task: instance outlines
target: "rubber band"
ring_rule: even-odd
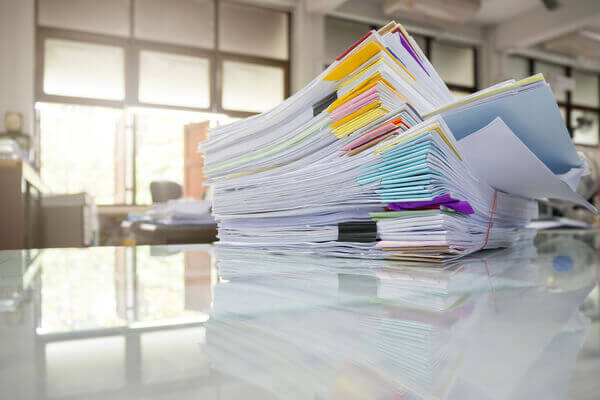
[[[489,238],[490,233],[493,225],[493,217],[495,212],[497,201],[497,193],[498,193],[496,189],[494,189],[494,197],[492,207],[490,214],[490,219],[488,225],[488,229],[487,229],[485,241],[483,245],[479,250],[483,249],[487,246]]]

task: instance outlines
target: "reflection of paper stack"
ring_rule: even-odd
[[[537,204],[533,199],[552,197],[563,198],[594,209],[572,191],[585,169],[572,144],[551,91],[540,74],[518,82],[509,80],[453,104],[449,91],[412,37],[399,24],[391,23],[378,31],[371,31],[303,89],[270,111],[211,131],[207,141],[200,144],[205,155],[205,171],[214,188],[214,213],[220,221],[219,237],[222,245],[280,249],[439,264],[484,248],[504,247],[513,244],[529,220],[537,216]]]
[[[530,243],[508,250],[486,252],[477,257],[469,257],[447,269],[403,267],[401,263],[273,254],[255,250],[218,249],[217,260],[221,281],[216,285],[213,314],[207,324],[207,350],[214,370],[256,383],[281,398],[395,398],[477,399],[524,398],[526,377],[562,373],[568,377],[573,364],[555,363],[541,371],[534,367],[547,357],[547,352],[560,345],[572,361],[580,342],[587,323],[577,323],[576,309],[590,288],[558,293],[545,287],[540,279],[538,266],[529,262],[536,254]]]

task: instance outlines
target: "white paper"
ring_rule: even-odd
[[[480,177],[493,187],[502,191],[530,198],[539,199],[553,198],[567,200],[584,207],[597,214],[596,208],[589,203],[572,189],[570,185],[564,182],[547,167],[511,130],[499,116],[486,126],[457,142],[458,147],[461,153]]]

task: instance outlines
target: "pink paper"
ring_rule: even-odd
[[[398,132],[400,128],[397,126],[395,126],[385,131],[380,135],[373,137],[371,137],[367,140],[360,144],[356,146],[354,146],[349,150],[353,150],[362,146],[368,144],[373,141],[377,140],[382,137],[393,133],[394,132]]]
[[[379,98],[379,93],[376,88],[372,88],[364,93],[341,106],[336,109],[331,113],[331,117],[334,122],[339,120],[352,113],[358,110],[371,102]]]

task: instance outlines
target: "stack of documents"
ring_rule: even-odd
[[[148,213],[149,221],[159,224],[179,226],[204,225],[211,225],[215,223],[214,219],[211,215],[210,211],[211,205],[210,201],[206,200],[182,199],[177,199],[162,203],[153,204],[152,209]]]
[[[574,148],[551,91],[541,75],[503,82],[457,102],[412,37],[398,24],[392,22],[378,31],[369,32],[303,89],[270,111],[212,130],[200,149],[205,153],[205,173],[214,187],[213,212],[219,222],[220,245],[253,247],[354,257],[384,258],[415,262],[442,263],[482,249],[509,246],[519,239],[530,219],[537,217],[537,199],[556,198],[571,200],[595,212],[594,208],[573,190],[586,167]]]
[[[0,138],[0,159],[17,159],[28,160],[27,152],[23,151],[15,140],[6,138]]]

